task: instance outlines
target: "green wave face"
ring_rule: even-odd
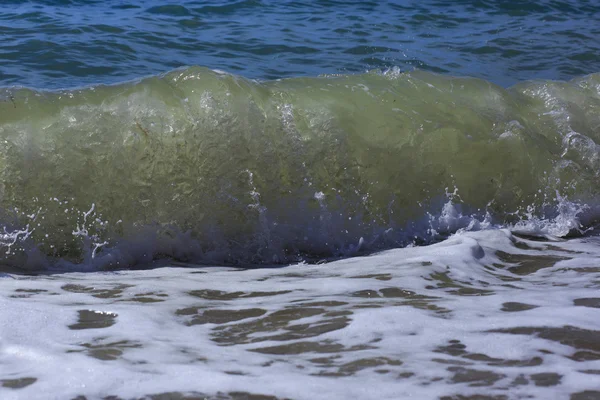
[[[529,82],[507,89],[477,79],[440,76],[422,72],[401,73],[393,71],[352,76],[332,76],[260,82],[196,67],[117,86],[102,86],[66,92],[38,92],[27,89],[5,89],[0,104],[0,142],[1,206],[7,233],[29,225],[27,242],[46,253],[64,257],[81,254],[81,237],[93,238],[93,243],[111,243],[143,237],[140,231],[170,237],[187,231],[191,246],[175,251],[163,248],[157,252],[185,258],[193,253],[218,254],[220,258],[259,262],[286,261],[298,254],[332,255],[363,238],[395,241],[414,226],[446,192],[457,188],[461,203],[472,210],[489,210],[499,222],[515,219],[514,212],[528,208],[541,212],[557,194],[593,205],[600,187],[600,73],[569,82]],[[13,241],[5,234],[7,247]],[[8,252],[19,252],[16,245]]]

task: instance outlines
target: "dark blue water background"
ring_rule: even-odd
[[[57,0],[9,1],[0,4],[0,86],[21,85],[40,88],[57,88],[116,82],[164,72],[187,65],[201,65],[259,79],[267,79],[337,73],[360,73],[370,69],[397,66],[403,70],[422,69],[450,75],[467,75],[486,79],[504,86],[527,79],[565,79],[600,71],[600,1],[487,1],[483,0],[333,1],[308,1],[254,0],[232,1],[149,0],[144,1],[102,0]]]

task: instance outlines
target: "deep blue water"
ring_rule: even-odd
[[[265,79],[338,73],[361,73],[369,69],[397,66],[404,70],[420,69],[451,75],[465,75],[483,78],[504,86],[531,79],[566,79],[600,71],[600,1],[526,1],[516,0],[496,1],[474,0],[341,1],[325,0],[307,2],[271,0],[214,1],[168,0],[129,1],[121,0],[7,0],[0,5],[0,86],[20,85],[39,88],[58,88],[117,82],[165,72],[182,66],[197,65],[223,70],[251,78]]]

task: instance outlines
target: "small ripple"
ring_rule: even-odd
[[[188,16],[192,13],[185,7],[180,5],[165,5],[163,6],[156,6],[146,9],[146,12],[152,14],[156,14],[172,16],[179,17],[184,16]]]

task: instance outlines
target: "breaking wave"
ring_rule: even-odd
[[[396,69],[362,74],[289,79],[261,82],[200,67],[191,67],[135,82],[52,92],[20,88],[0,88],[0,207],[2,263],[23,268],[49,268],[102,269],[140,267],[161,258],[203,263],[272,264],[346,256],[393,247],[428,243],[462,229],[479,229],[502,226],[536,234],[562,236],[584,233],[594,227],[600,216],[600,73],[569,81],[529,81],[506,89],[480,79],[444,76],[419,71],[403,73]]]

